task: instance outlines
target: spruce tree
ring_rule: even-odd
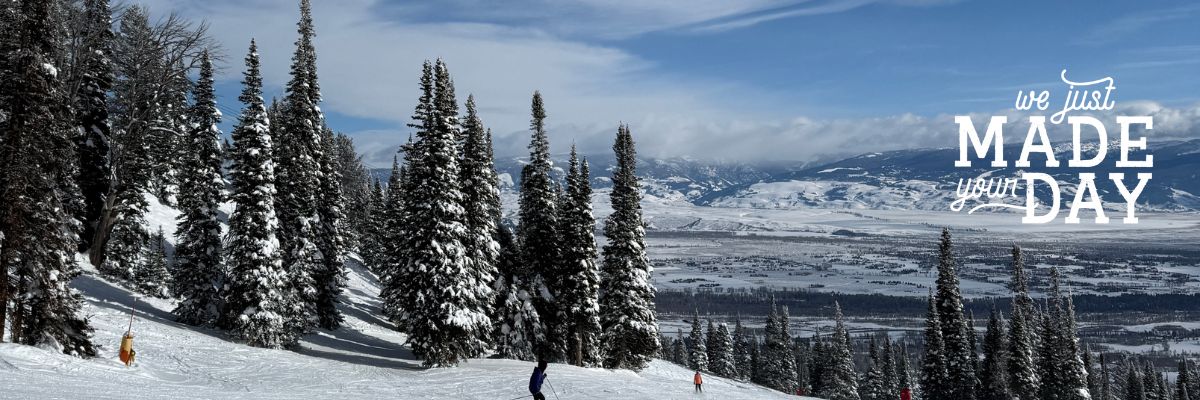
[[[929,400],[955,400],[952,394],[951,384],[948,380],[947,362],[945,354],[945,348],[942,336],[941,322],[936,302],[931,293],[926,319],[924,338],[924,354],[922,360],[920,380],[920,386],[922,393],[922,399]]]
[[[82,224],[79,250],[84,251],[90,247],[110,188],[112,170],[109,154],[110,150],[111,128],[109,117],[108,93],[114,87],[115,73],[111,58],[114,38],[108,0],[85,0],[84,5],[84,24],[81,55],[83,59],[75,61],[80,65],[82,77],[75,94],[76,119],[79,130],[75,138],[79,169],[77,180],[84,202],[80,215],[76,216]]]
[[[858,400],[858,378],[855,371],[851,345],[840,306],[836,301],[834,305],[835,315],[835,326],[828,349],[830,362],[827,375],[830,380],[824,384],[825,392],[818,397],[824,397],[833,400]]]
[[[404,195],[407,171],[401,166],[397,157],[393,157],[392,168],[388,179],[387,190],[381,207],[382,211],[379,219],[381,227],[377,238],[379,245],[376,270],[380,281],[380,295],[383,313],[402,331],[406,330],[404,322],[406,315],[405,310],[411,307],[406,303],[412,293],[404,287],[408,280],[404,274],[408,271],[403,264],[404,256],[404,241],[408,239],[404,232],[406,225],[403,220],[405,209]],[[411,140],[402,149],[411,147]]]
[[[92,330],[87,320],[77,315],[83,298],[68,285],[79,272],[74,260],[76,246],[73,216],[66,214],[66,199],[78,197],[78,188],[74,185],[76,156],[72,139],[70,117],[70,95],[62,92],[58,75],[63,41],[58,0],[28,0],[19,3],[16,33],[19,44],[5,56],[15,81],[2,84],[7,93],[3,137],[0,141],[0,170],[6,171],[0,182],[0,220],[4,221],[3,234],[4,243],[0,250],[0,275],[5,293],[0,299],[0,326],[9,326],[11,341],[24,344],[55,346],[67,354],[88,357],[97,354],[89,339]]]
[[[734,357],[737,374],[736,379],[749,380],[751,377],[750,373],[753,368],[751,356],[751,342],[752,338],[747,328],[743,326],[739,315],[735,320],[734,337]]]
[[[497,224],[497,238],[501,249],[498,258],[498,268],[499,276],[495,284],[498,302],[495,308],[493,341],[498,355],[502,357],[530,361],[536,360],[535,345],[545,339],[543,327],[527,286],[515,271],[520,264],[519,250],[512,234],[508,227]]]
[[[1124,385],[1124,393],[1123,400],[1147,400],[1147,395],[1146,388],[1141,375],[1139,373],[1138,368],[1131,363],[1126,365],[1126,373]]]
[[[898,395],[900,391],[899,380],[896,361],[896,349],[893,345],[889,336],[885,335],[880,348],[880,359],[882,364],[884,385],[885,392],[892,396]]]
[[[414,352],[426,366],[453,366],[466,359],[482,354],[492,322],[489,313],[492,296],[492,277],[475,275],[466,250],[466,219],[461,188],[457,123],[452,112],[454,101],[449,75],[444,64],[439,60],[435,68],[434,108],[417,132],[413,150],[421,155],[409,167],[407,179],[412,190],[404,195],[412,201],[405,208],[404,220],[407,225],[403,265],[408,267],[407,276],[413,279],[408,284],[418,292],[407,313],[409,340]]]
[[[581,161],[572,145],[567,176],[567,185],[558,216],[558,231],[561,236],[560,255],[562,276],[559,280],[558,291],[555,296],[559,314],[558,319],[564,323],[572,359],[577,351],[583,355],[582,363],[588,365],[598,365],[600,361],[599,340],[600,330],[598,294],[599,290],[599,273],[596,263],[597,252],[594,234],[595,220],[592,214],[590,176],[589,167],[586,160]]]
[[[711,371],[719,376],[736,379],[737,375],[736,365],[736,361],[733,355],[733,340],[726,324],[721,323],[716,326],[716,333],[709,333],[712,340],[709,350],[712,355],[709,359],[709,367]]]
[[[1187,361],[1185,359],[1181,359],[1178,364],[1178,372],[1176,380],[1175,393],[1174,400],[1191,400],[1189,389],[1191,385],[1192,376],[1189,370]]]
[[[1006,373],[1012,395],[1020,400],[1035,400],[1040,390],[1038,377],[1034,360],[1035,350],[1034,326],[1029,323],[1034,320],[1031,316],[1033,312],[1032,300],[1028,294],[1028,286],[1024,269],[1024,262],[1023,255],[1019,247],[1014,246],[1012,252],[1013,277],[1010,286],[1013,292],[1012,315],[1010,319],[1007,339],[1008,353],[1006,361]]]
[[[879,348],[876,340],[872,338],[869,346],[868,369],[859,387],[859,397],[863,400],[881,400],[890,399],[895,396],[888,390],[885,380],[884,370]]]
[[[963,309],[957,274],[958,265],[953,252],[953,246],[949,230],[944,228],[942,232],[939,248],[937,288],[935,296],[943,342],[949,391],[948,395],[957,400],[974,400],[977,385],[974,369],[975,362],[972,358],[971,335]]]
[[[467,237],[464,243],[467,251],[472,279],[481,282],[486,282],[490,290],[499,275],[498,265],[501,248],[496,238],[501,214],[498,183],[489,136],[477,112],[474,97],[469,95],[466,105],[467,114],[462,127],[462,133],[465,138],[462,150],[462,167],[460,171],[466,220]],[[493,315],[491,297],[495,294],[487,293],[479,300],[488,314]]]
[[[231,199],[236,207],[230,217],[227,256],[229,291],[222,323],[229,327],[235,336],[254,346],[270,348],[294,347],[297,339],[295,332],[288,328],[289,307],[287,303],[290,281],[281,264],[279,242],[276,235],[278,224],[274,208],[276,197],[272,139],[269,119],[262,95],[262,81],[256,44],[252,39],[247,57],[242,92],[239,99],[245,106],[232,133],[234,143],[230,173],[232,188]]]
[[[297,40],[290,71],[290,79],[286,86],[286,95],[277,118],[272,118],[278,128],[274,134],[277,196],[275,200],[279,223],[277,238],[280,242],[282,264],[290,281],[287,304],[291,306],[288,315],[288,326],[298,335],[306,332],[318,324],[317,302],[319,294],[316,276],[325,264],[318,247],[319,221],[316,205],[320,188],[320,168],[323,116],[318,104],[321,100],[315,67],[316,57],[313,39],[315,35],[309,0],[301,0]]]
[[[176,257],[178,265],[175,283],[180,302],[173,312],[179,321],[193,325],[207,326],[216,324],[224,307],[225,277],[220,234],[219,207],[224,186],[220,148],[221,133],[218,127],[222,114],[217,110],[213,85],[213,70],[210,56],[203,52],[200,73],[193,95],[195,103],[191,110],[191,128],[188,134],[189,157],[184,168],[179,205],[183,212],[178,218]]]
[[[1040,398],[1051,400],[1076,400],[1090,398],[1086,380],[1086,373],[1079,355],[1079,349],[1072,301],[1061,293],[1057,268],[1051,268],[1051,287],[1048,294],[1048,314],[1042,321],[1042,332],[1037,364],[1041,379]]]
[[[560,240],[558,225],[557,195],[551,172],[552,166],[545,123],[546,113],[540,92],[534,92],[532,102],[530,156],[529,163],[523,167],[520,185],[518,242],[522,249],[522,258],[527,266],[529,275],[528,279],[538,293],[544,293],[539,287],[544,286],[546,293],[555,296],[564,291],[565,277],[561,275]],[[558,312],[556,298],[541,298],[536,304],[546,326],[547,341],[539,345],[539,355],[551,361],[564,359],[566,349],[566,330]]]
[[[139,265],[139,269],[133,272],[138,278],[135,283],[137,291],[146,295],[161,298],[167,298],[171,296],[172,278],[169,268],[165,248],[166,238],[160,226],[157,233],[151,237],[151,242],[147,249],[146,262]]]
[[[684,343],[682,329],[678,329],[676,337],[671,341],[671,361],[682,366],[686,366],[687,357],[686,354],[686,347]]]
[[[998,310],[993,308],[988,323],[983,345],[984,359],[979,373],[980,389],[979,395],[980,400],[1010,400],[1014,397],[1008,387],[1007,368],[1007,354],[1008,348],[1005,338],[1003,317]]]
[[[659,347],[658,339],[658,326],[654,303],[655,290],[650,281],[653,270],[646,257],[638,178],[636,174],[636,150],[629,127],[622,125],[618,130],[617,138],[613,147],[617,162],[612,179],[613,185],[610,196],[613,211],[605,220],[604,233],[608,241],[603,248],[601,275],[601,341],[605,347],[605,367],[639,370],[645,367]]]
[[[689,369],[697,371],[708,371],[708,355],[706,341],[704,337],[704,333],[701,327],[698,311],[694,311],[691,330],[688,339],[688,348],[689,352],[687,365]]]
[[[345,222],[342,205],[345,201],[342,191],[340,170],[336,164],[335,134],[325,126],[322,130],[320,151],[316,152],[319,167],[318,190],[315,196],[318,221],[316,225],[316,244],[321,256],[320,263],[312,275],[316,291],[315,302],[316,326],[328,330],[336,330],[344,320],[337,308],[338,300],[346,285],[345,257],[344,253],[347,242],[344,226]]]

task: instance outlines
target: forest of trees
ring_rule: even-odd
[[[214,89],[214,70],[222,55],[206,26],[171,14],[152,22],[149,11],[137,5],[112,10],[108,1],[23,0],[0,2],[0,196],[0,326],[9,326],[8,340],[31,345],[55,344],[68,355],[95,356],[88,321],[79,314],[83,299],[68,285],[82,270],[75,257],[86,258],[105,279],[143,294],[177,300],[173,313],[180,323],[227,330],[234,339],[259,347],[290,348],[314,329],[337,330],[343,321],[337,306],[346,282],[346,255],[357,251],[380,280],[385,316],[408,336],[407,343],[426,366],[453,366],[466,359],[494,353],[504,357],[630,369],[642,369],[660,348],[649,262],[646,257],[634,144],[629,126],[619,125],[613,148],[618,161],[612,177],[613,214],[603,222],[609,244],[597,250],[588,162],[573,151],[566,182],[553,179],[542,95],[533,93],[531,162],[523,172],[519,220],[515,232],[503,222],[490,132],[480,120],[473,95],[467,98],[463,115],[447,65],[441,60],[424,63],[408,143],[402,146],[387,184],[373,180],[349,138],[327,126],[322,111],[310,1],[301,0],[297,36],[284,98],[265,102],[258,45],[250,39],[239,100],[243,104],[228,141],[219,127],[224,116]],[[153,200],[180,210],[175,233],[149,227],[146,217]],[[220,208],[228,202],[234,206],[227,217]]]
[[[788,307],[771,303],[765,329],[755,331],[744,326],[741,317],[734,318],[734,328],[708,320],[705,330],[699,313],[693,309],[690,332],[678,331],[661,339],[664,344],[660,357],[689,368],[731,378],[750,381],[788,393],[801,393],[834,400],[877,400],[898,399],[906,388],[915,399],[1040,400],[1090,399],[1107,400],[1187,400],[1195,398],[1200,382],[1193,360],[1179,359],[1174,382],[1168,379],[1167,368],[1125,353],[1093,353],[1078,340],[1073,297],[1060,289],[1058,271],[1052,270],[1047,299],[1039,304],[1030,297],[1022,249],[1012,248],[1012,299],[1008,316],[996,305],[992,309],[982,335],[976,330],[970,313],[965,313],[958,286],[957,269],[950,232],[944,229],[938,252],[938,276],[936,289],[926,300],[926,323],[922,341],[909,343],[879,332],[853,337],[848,333],[839,302],[833,302],[832,333],[810,337],[791,337],[788,327]]]

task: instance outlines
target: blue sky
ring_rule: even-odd
[[[314,0],[321,82],[330,126],[351,134],[373,164],[385,163],[409,131],[403,126],[417,96],[416,85],[421,60],[443,57],[452,69],[460,96],[476,93],[484,121],[496,131],[498,154],[519,154],[525,150],[529,95],[537,88],[545,93],[555,151],[575,142],[589,152],[605,151],[618,122],[630,122],[645,154],[725,158],[809,159],[822,156],[909,147],[954,146],[957,132],[950,116],[965,113],[987,115],[1010,111],[1017,89],[1063,89],[1058,74],[1064,67],[1075,81],[1114,76],[1119,112],[1154,113],[1163,136],[1195,138],[1200,122],[1200,5],[1188,2],[855,0],[629,1],[593,0],[444,1]],[[285,80],[297,13],[294,0],[155,1],[148,5],[158,14],[172,9],[211,22],[229,60],[219,88],[229,122],[235,118],[240,62],[250,36],[260,39],[270,94],[278,94]]]

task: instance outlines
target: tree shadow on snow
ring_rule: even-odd
[[[142,296],[98,278],[90,274],[81,274],[71,282],[71,286],[80,291],[85,297],[96,299],[92,303],[98,307],[105,308],[128,315],[132,306],[135,319],[152,320],[161,324],[188,330],[226,341],[231,341],[228,336],[208,328],[197,327],[177,322],[173,314],[153,306],[141,300]]]
[[[359,365],[411,370],[425,370],[416,359],[411,350],[399,344],[364,334],[356,330],[342,328],[335,331],[321,331],[317,334],[306,336],[297,352],[301,354]],[[334,351],[313,348],[310,346],[317,346]]]

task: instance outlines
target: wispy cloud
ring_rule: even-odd
[[[1090,32],[1080,37],[1076,42],[1080,44],[1097,45],[1111,42],[1120,39],[1129,35],[1152,27],[1157,24],[1183,20],[1194,20],[1197,14],[1200,14],[1200,4],[1190,4],[1184,6],[1152,10],[1126,15],[1111,21],[1103,22]]]

